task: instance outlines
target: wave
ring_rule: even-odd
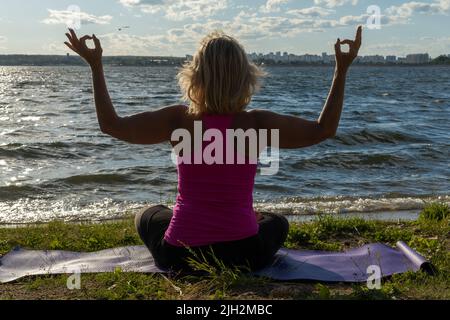
[[[325,166],[329,168],[332,167],[344,169],[360,169],[365,167],[378,168],[376,167],[384,168],[387,166],[399,166],[410,161],[410,159],[403,156],[383,153],[375,154],[347,153],[338,153],[334,154],[330,154],[313,158],[302,159],[290,164],[291,168],[296,170],[313,169],[323,168]]]
[[[77,193],[88,191],[91,188],[106,186],[110,193],[114,193],[118,190],[128,190],[131,188],[140,186],[144,189],[150,187],[164,187],[176,184],[175,180],[171,180],[166,177],[156,174],[155,168],[138,166],[139,167],[124,168],[118,169],[112,173],[104,173],[82,174],[48,180],[43,180],[38,183],[16,184],[6,185],[0,186],[0,199],[10,201],[28,197],[33,198],[40,196],[47,196]],[[173,169],[169,171],[175,178],[176,169]]]
[[[46,159],[50,158],[69,159],[77,159],[86,157],[89,155],[82,150],[94,149],[97,151],[112,148],[113,146],[109,144],[99,143],[100,144],[85,142],[68,143],[64,142],[50,142],[48,143],[35,143],[27,144],[13,143],[1,146],[0,147],[0,157],[19,159]]]
[[[29,98],[21,98],[16,101],[16,102],[20,102],[27,103],[38,104],[43,102],[40,101],[35,99]]]
[[[38,193],[42,193],[42,194],[57,190],[61,192],[63,188],[70,189],[75,186],[81,186],[87,184],[99,184],[97,185],[105,184],[109,185],[137,183],[139,179],[131,178],[133,175],[113,174],[98,174],[76,175],[64,178],[50,180],[37,184],[28,184],[14,185],[0,186],[0,199],[16,199],[22,196],[34,196]],[[76,192],[76,190],[72,190],[72,192]]]
[[[31,195],[35,196],[45,192],[46,191],[42,188],[38,186],[28,185],[9,185],[7,186],[1,186],[0,189],[0,199],[12,201],[28,197]]]
[[[110,199],[106,199],[91,203],[83,203],[75,197],[75,198],[62,199],[58,200],[32,199],[27,198],[12,202],[10,201],[0,201],[0,225],[40,223],[44,223],[57,220],[60,221],[98,221],[122,218],[142,208],[145,204],[122,202],[116,202]]]
[[[129,183],[133,181],[128,175],[114,174],[90,174],[88,175],[78,175],[65,178],[56,180],[54,183],[59,184],[61,183],[74,185],[91,184],[106,184],[115,183],[113,184],[122,183]]]
[[[79,198],[75,197],[57,200],[35,199],[22,199],[15,201],[0,201],[0,224],[12,224],[43,223],[56,220],[71,221],[98,221],[116,219],[127,217],[144,207],[158,204],[146,202],[120,202],[109,199],[85,204]],[[310,199],[306,198],[299,198],[283,199],[279,201],[258,202],[254,203],[255,210],[263,212],[274,212],[286,215],[302,216],[315,215],[322,213],[335,214],[342,216],[358,213],[376,214],[380,213],[406,211],[417,212],[421,210],[425,204],[434,201],[438,201],[450,204],[450,195],[443,196],[411,197],[387,197],[381,198],[335,197]]]
[[[379,143],[394,144],[399,142],[416,143],[427,143],[432,141],[425,138],[414,135],[411,133],[405,133],[396,131],[382,130],[372,130],[364,129],[359,131],[347,132],[340,133],[333,139],[343,145],[357,145],[375,143]]]
[[[48,83],[42,80],[35,80],[37,81],[29,80],[23,80],[25,81],[21,81],[14,84],[13,88],[19,88],[19,89],[27,87],[39,87]]]
[[[263,202],[255,204],[255,208],[262,211],[276,212],[284,214],[300,215],[305,214],[309,214],[328,213],[333,214],[360,213],[392,211],[421,210],[428,202],[439,201],[450,204],[450,196],[444,195],[445,196],[423,197],[395,197],[367,198],[335,197],[316,199],[306,199],[300,198],[288,199],[278,202]]]

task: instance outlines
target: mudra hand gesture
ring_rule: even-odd
[[[76,34],[73,29],[69,29],[69,33],[65,33],[69,41],[64,43],[72,50],[79,55],[92,67],[101,64],[103,50],[101,46],[100,41],[95,35],[90,36],[86,35],[78,39]],[[86,40],[93,40],[95,47],[94,49],[89,48],[86,44]]]
[[[340,71],[346,72],[352,63],[358,55],[359,50],[361,46],[362,40],[362,26],[359,26],[357,30],[356,36],[355,40],[350,40],[346,39],[342,41],[338,39],[335,45],[336,59],[336,68]],[[349,52],[347,53],[341,51],[341,45],[346,43],[349,47]]]

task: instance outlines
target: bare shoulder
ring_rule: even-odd
[[[184,105],[170,105],[161,107],[153,111],[143,113],[140,118],[145,126],[150,123],[154,126],[159,126],[167,128],[167,130],[173,130],[178,128],[184,124],[188,115],[188,107]]]
[[[257,122],[255,117],[254,110],[248,110],[240,112],[236,116],[234,122],[234,127],[235,129],[240,128],[245,130],[250,129],[257,129]]]
[[[179,116],[181,117],[187,115],[188,111],[188,106],[184,105],[173,105],[162,108],[165,109],[169,112]]]
[[[164,110],[169,116],[175,125],[176,124],[182,123],[187,120],[189,116],[188,111],[188,106],[184,105],[173,105],[162,108],[161,110]]]
[[[193,128],[194,120],[198,120],[198,116],[192,115],[194,114],[189,113],[189,107],[185,105],[175,105],[170,107],[168,107],[172,110],[170,111],[173,115],[173,124],[175,128],[175,129],[182,128],[190,130]]]
[[[261,109],[253,109],[248,111],[248,113],[258,128],[268,128],[270,125],[270,123],[277,120],[277,118],[283,116],[279,114],[272,111]]]
[[[261,119],[270,118],[276,116],[281,116],[281,114],[269,110],[261,109],[253,109],[248,111],[248,113],[255,119]]]

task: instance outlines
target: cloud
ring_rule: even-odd
[[[404,3],[398,6],[392,6],[386,9],[386,16],[388,23],[393,24],[408,23],[412,17],[416,14],[426,14],[430,15],[435,14],[448,14],[450,10],[450,0],[439,0],[432,3],[418,2],[415,1]]]
[[[368,14],[364,14],[355,16],[352,15],[344,16],[339,19],[340,24],[345,26],[356,25],[360,25],[366,23],[370,15]]]
[[[322,8],[323,7],[309,7],[311,8],[295,9],[287,11],[288,14],[294,15],[300,17],[321,17],[329,15],[335,12],[334,10]]]
[[[163,12],[165,17],[170,20],[174,20],[178,21],[188,19],[198,20],[201,18],[212,16],[223,10],[227,9],[228,5],[228,0],[119,0],[120,3],[126,7],[131,8],[139,8],[143,13],[154,14],[159,12]]]
[[[49,17],[41,21],[46,24],[73,24],[74,21],[78,21],[81,24],[101,24],[99,25],[109,24],[113,18],[112,16],[108,15],[101,16],[97,16],[83,12],[79,11],[67,10],[56,10],[48,9]]]
[[[271,15],[267,12],[258,11],[258,6],[251,8],[244,6],[242,11],[230,19],[220,19],[213,16],[221,10],[225,10],[229,0],[184,0],[119,0],[123,5],[130,8],[149,13],[161,11],[167,19],[176,20],[192,19],[168,30],[155,35],[135,35],[124,33],[117,34],[113,33],[102,35],[102,41],[106,54],[113,55],[171,55],[182,56],[187,53],[193,53],[196,49],[200,40],[208,33],[215,30],[221,30],[241,41],[247,49],[252,48],[256,49],[258,45],[266,45],[271,39],[292,38],[304,33],[319,32],[332,28],[364,24],[370,15],[366,13],[336,17],[336,7],[346,4],[356,4],[357,1],[348,0],[334,1],[315,0],[319,5],[303,8],[287,10],[280,14],[275,12],[281,12],[281,5],[289,0],[266,1],[264,7],[273,11]],[[436,0],[432,3],[418,2],[414,1],[391,7],[383,12],[382,21],[383,25],[398,23],[410,18],[416,13],[439,14],[448,12],[450,5],[450,0]],[[213,7],[201,7],[209,3],[214,3]],[[385,48],[386,52],[395,48]],[[373,48],[379,50],[383,48]]]
[[[450,0],[440,0],[439,3],[442,9],[447,11],[450,10]]]
[[[123,33],[118,34],[116,33],[111,33],[107,34],[99,35],[105,55],[160,55],[168,56],[168,52],[173,51],[177,45],[170,42],[167,36],[163,35],[152,35],[140,36]],[[179,49],[177,48],[180,51],[179,56],[184,56],[183,45],[180,45]]]
[[[106,55],[168,55],[169,53],[173,55],[182,56],[187,53],[192,53],[196,50],[200,40],[208,33],[217,30],[221,30],[239,40],[245,45],[254,45],[259,41],[265,41],[269,39],[290,38],[294,37],[301,33],[318,32],[324,29],[342,25],[339,21],[310,16],[300,17],[260,16],[256,13],[250,13],[242,11],[230,20],[223,20],[209,19],[205,21],[189,23],[177,28],[173,28],[161,34],[156,35],[140,36],[124,33],[113,33],[101,35],[101,39]]]
[[[328,28],[340,25],[339,21],[322,19],[314,17],[306,17],[298,18],[275,16],[260,16],[256,13],[241,12],[231,20],[213,20],[211,19],[201,23],[186,24],[181,28],[170,29],[167,34],[169,41],[175,44],[184,42],[187,46],[196,44],[203,37],[209,32],[216,30],[221,30],[230,35],[244,41],[249,40],[255,41],[273,38],[288,38],[293,37],[301,33],[319,31],[323,28]]]
[[[138,8],[143,12],[148,13],[156,13],[160,11],[166,6],[167,2],[168,1],[162,0],[120,0],[119,2],[126,7],[131,8],[137,7]]]
[[[203,17],[207,17],[215,15],[218,12],[227,8],[227,0],[200,0],[198,1],[179,1],[167,7],[166,14],[166,18],[173,20],[183,20],[189,18],[196,20]]]
[[[267,0],[266,4],[261,6],[260,8],[260,12],[267,13],[273,12],[277,12],[281,11],[281,10],[280,6],[289,2],[291,0]]]
[[[448,14],[450,10],[450,0],[441,0],[430,3],[411,1],[413,2],[407,2],[397,6],[388,7],[381,16],[381,24],[384,26],[409,23],[413,17],[417,14],[431,15],[438,14]],[[340,17],[339,22],[343,25],[351,25],[364,24],[371,15],[371,14],[366,13],[359,15],[351,15]]]
[[[4,36],[1,36],[0,34],[0,50],[1,48],[3,50],[7,48],[2,45],[5,44],[8,40],[8,38]]]
[[[358,0],[314,0],[314,3],[317,5],[324,5],[330,8],[332,8],[345,5],[348,3],[351,3],[352,5],[356,5],[358,4]]]

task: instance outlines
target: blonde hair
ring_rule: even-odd
[[[185,101],[190,101],[189,113],[199,115],[206,113],[213,114],[229,114],[243,111],[251,101],[253,94],[260,89],[260,78],[266,75],[264,71],[248,60],[246,53],[242,45],[236,40],[220,31],[214,31],[206,36],[201,42],[199,48],[192,61],[185,63],[177,76]]]

